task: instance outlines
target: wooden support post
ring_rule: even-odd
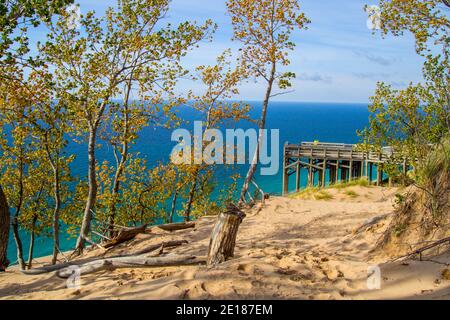
[[[342,167],[341,170],[341,182],[344,182],[344,184],[347,180],[347,171],[348,169],[344,167]],[[347,165],[346,160],[345,163],[343,161],[343,165]]]
[[[212,231],[211,236],[208,253],[207,262],[207,266],[215,265],[223,262],[234,256],[234,251],[238,229],[242,221],[246,216],[239,208],[232,204],[227,206],[226,211],[219,214],[217,221]]]
[[[296,191],[297,193],[300,189],[300,184],[301,172],[301,168],[300,161],[297,165],[296,176]]]
[[[361,179],[364,175],[364,163],[362,160],[360,163],[360,177]]]
[[[311,159],[308,159],[308,173],[307,178],[306,187],[309,187],[311,184]]]
[[[330,165],[330,172],[329,176],[330,184],[334,184],[336,183],[335,181],[336,175],[335,170],[336,172],[336,166],[332,165]]]
[[[322,179],[321,182],[322,188],[325,188],[326,178],[326,171],[327,161],[325,158],[323,161],[322,175]]]
[[[288,143],[287,141],[284,145],[283,152],[283,175],[282,180],[283,178],[282,187],[282,195],[285,195],[288,191],[288,177],[286,168],[286,164],[288,160],[286,157],[286,147]]]
[[[350,160],[349,167],[349,180],[350,182],[353,178],[353,160]]]
[[[322,187],[322,170],[320,170],[322,169],[318,170],[318,181],[317,183],[318,187]]]
[[[382,182],[382,168],[381,164],[382,156],[380,152],[378,155],[377,172],[377,186],[381,186]]]
[[[369,174],[368,181],[369,185],[370,185],[372,181],[373,171],[373,164],[371,161],[369,164]]]
[[[335,183],[338,183],[339,181],[339,168],[340,160],[337,160],[336,163],[336,168],[335,179]]]
[[[367,158],[365,161],[365,175],[368,182],[370,183],[369,174],[369,166]]]
[[[308,170],[307,187],[311,187],[312,181],[312,169],[311,165],[312,163],[312,159],[309,159],[308,161],[309,167],[308,165]]]
[[[377,186],[381,186],[382,182],[382,170],[379,162],[377,165]]]
[[[286,195],[288,192],[288,184],[289,182],[288,169],[284,169],[283,172],[283,188],[282,195]]]

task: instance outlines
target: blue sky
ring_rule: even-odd
[[[292,36],[297,48],[291,54],[291,64],[288,70],[296,73],[297,77],[293,82],[294,92],[276,97],[277,101],[353,102],[366,102],[373,93],[377,81],[383,80],[398,88],[404,87],[410,82],[417,82],[421,80],[421,58],[416,55],[414,48],[414,41],[410,35],[395,38],[390,36],[384,39],[378,34],[374,34],[366,27],[367,15],[363,10],[364,4],[377,4],[377,0],[346,0],[342,1],[330,0],[299,0],[302,9],[311,21],[308,30],[297,32]],[[230,18],[226,13],[225,0],[173,0],[167,20],[171,22],[190,20],[201,22],[209,18],[217,22],[219,27],[211,43],[202,43],[199,49],[191,52],[183,61],[185,66],[191,69],[200,64],[214,63],[215,57],[228,47],[236,51],[240,45],[231,41],[232,33]],[[250,82],[242,86],[239,98],[245,100],[262,100],[265,88],[263,82],[258,83]],[[79,0],[82,14],[92,9],[101,14],[107,7],[116,4],[111,0]],[[178,91],[182,92],[191,88],[196,90],[197,84],[185,81],[180,83]]]

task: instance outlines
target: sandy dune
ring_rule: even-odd
[[[362,232],[353,232],[368,219],[393,212],[392,199],[397,190],[374,187],[352,187],[353,193],[346,194],[343,190],[331,190],[332,200],[307,200],[276,197],[269,200],[265,206],[254,208],[247,215],[239,231],[235,258],[213,269],[207,269],[204,265],[194,266],[156,268],[121,269],[82,276],[81,289],[67,289],[65,281],[52,274],[27,277],[12,267],[6,274],[0,274],[0,298],[5,299],[230,299],[395,299],[450,299],[450,281],[441,275],[449,268],[450,256],[448,252],[429,261],[405,261],[393,263],[383,263],[387,258],[371,257],[370,252],[383,229],[385,222],[381,222],[375,227]],[[187,239],[189,244],[166,251],[204,256],[208,250],[209,236],[215,217],[203,217],[198,222],[196,228],[169,233],[153,227],[151,234],[141,235],[131,243],[116,249],[109,254],[128,253],[163,240],[176,239]],[[381,267],[381,289],[369,289],[367,285],[368,268],[377,265]],[[100,253],[97,249],[86,254],[83,259]],[[40,259],[40,263],[45,263],[46,259]]]

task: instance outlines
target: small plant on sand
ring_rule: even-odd
[[[317,200],[328,200],[333,199],[333,197],[329,192],[322,190],[318,192],[314,195],[314,198]]]
[[[402,205],[405,201],[405,196],[403,195],[404,194],[399,193],[395,194],[395,197],[394,202],[397,206]]]
[[[357,197],[359,194],[356,192],[352,190],[347,190],[343,193],[346,195],[353,198]]]
[[[449,280],[450,282],[450,269],[448,268],[446,269],[444,269],[441,274],[442,274],[442,278],[446,280]]]
[[[393,234],[397,237],[401,236],[405,231],[407,227],[406,224],[401,224],[396,226],[395,226],[393,230]]]
[[[289,197],[293,198],[302,199],[307,199],[312,197],[315,193],[319,191],[320,190],[316,187],[307,187],[301,191],[294,194]]]

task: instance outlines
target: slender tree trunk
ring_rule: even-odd
[[[14,240],[15,240],[17,251],[17,260],[21,269],[21,270],[25,270],[26,266],[25,261],[23,257],[23,248],[19,232],[19,223],[18,219],[22,207],[24,194],[23,179],[23,172],[24,168],[22,154],[20,158],[19,177],[19,200],[14,217],[12,223]]]
[[[54,194],[55,204],[53,216],[53,247],[52,264],[56,264],[58,255],[60,250],[59,247],[59,216],[61,205],[60,187],[59,174],[59,167],[57,163],[54,168]]]
[[[113,184],[112,195],[112,199],[109,210],[110,211],[109,222],[109,235],[112,239],[115,235],[114,228],[116,213],[116,207],[117,203],[116,199],[118,195],[120,188],[120,179],[125,165],[126,159],[126,155],[123,155],[119,165],[118,166],[115,175]]]
[[[18,221],[18,217],[15,215],[13,219],[12,224],[13,234],[17,249],[17,259],[21,270],[25,270],[26,266],[25,261],[23,257],[23,248],[19,233]]]
[[[117,197],[119,193],[120,187],[120,180],[123,173],[128,156],[128,144],[125,140],[122,147],[121,158],[117,165],[117,167],[114,179],[112,193],[112,200],[110,205],[109,230],[109,235],[112,239],[115,235],[114,228],[116,213]],[[126,116],[127,119],[125,121],[127,124],[128,120],[128,116]],[[127,131],[129,129],[124,129]],[[126,137],[123,138],[126,140]]]
[[[0,184],[0,272],[5,271],[9,264],[7,257],[7,251],[9,238],[10,222],[10,214],[8,205],[6,197]]]
[[[32,268],[33,253],[34,251],[35,235],[35,227],[37,220],[37,215],[33,216],[31,233],[30,236],[29,253],[27,266],[29,270],[30,269]]]
[[[128,156],[128,146],[129,124],[129,103],[130,95],[132,87],[131,81],[132,77],[132,73],[128,82],[126,90],[124,108],[124,121],[123,136],[121,156],[120,161],[118,160],[118,156],[115,152],[117,162],[117,166],[113,184],[112,197],[112,201],[110,205],[109,232],[110,239],[115,236],[114,228],[116,213],[117,198],[120,188],[120,179],[123,173]]]
[[[177,188],[174,193],[172,201],[171,210],[168,223],[173,223],[173,217],[175,212],[177,199],[179,190]]]
[[[45,142],[47,157],[53,171],[53,196],[55,201],[55,205],[53,215],[53,246],[52,265],[56,264],[58,255],[60,250],[59,247],[59,215],[61,207],[60,183],[59,155],[57,151],[55,158],[52,157],[49,146],[47,136]]]
[[[197,170],[194,175],[195,177],[193,184],[189,192],[188,201],[186,209],[184,214],[185,218],[185,222],[191,221],[190,220],[190,215],[192,207],[193,201],[194,201],[195,193],[197,185],[197,179],[198,175]]]
[[[95,206],[97,194],[97,189],[98,189],[96,177],[96,160],[95,151],[97,127],[90,127],[88,147],[88,196],[86,202],[82,224],[79,236],[77,240],[75,251],[76,254],[81,254],[84,248],[85,244],[85,240],[88,236],[90,231],[92,216],[92,211]]]
[[[276,67],[275,63],[272,63],[272,66],[265,97],[263,104],[261,119],[260,118],[259,127],[260,131],[258,137],[258,141],[253,158],[248,171],[241,191],[239,204],[237,205],[242,206],[245,202],[245,197],[249,187],[249,185],[256,171],[259,160],[260,146],[262,142],[263,136],[263,129],[265,129],[266,122],[266,118],[268,106],[275,78]]]

